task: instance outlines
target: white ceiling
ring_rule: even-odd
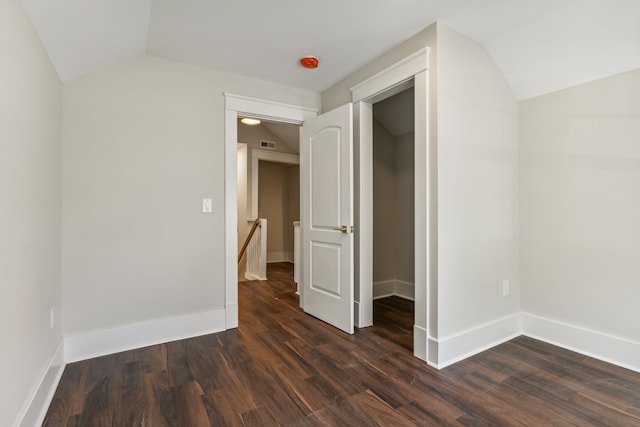
[[[314,91],[323,91],[358,68],[431,24],[436,20],[484,44],[520,100],[640,67],[640,0],[268,0],[22,0],[62,80],[68,82],[108,65],[146,53]],[[320,57],[320,68],[306,71],[298,65],[298,58],[311,54]]]

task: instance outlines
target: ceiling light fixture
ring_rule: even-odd
[[[240,120],[243,124],[251,126],[257,125],[261,123],[261,120],[253,118],[243,118]]]
[[[318,67],[319,63],[319,61],[317,57],[313,56],[307,56],[300,59],[300,63],[302,67],[310,69],[314,69]]]

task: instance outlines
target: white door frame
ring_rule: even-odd
[[[237,253],[238,249],[237,236],[237,125],[238,116],[250,117],[300,125],[305,121],[316,116],[319,112],[315,109],[232,94],[224,92],[225,100],[225,329],[230,329],[238,326],[238,296]]]
[[[415,246],[414,250],[415,264],[415,284],[414,356],[428,362],[428,352],[430,313],[430,294],[436,290],[429,281],[434,264],[430,247],[432,214],[433,210],[429,191],[431,187],[428,103],[428,70],[429,48],[424,48],[351,88],[356,117],[354,157],[356,161],[356,168],[358,192],[356,207],[356,253],[358,257],[355,268],[356,286],[357,290],[355,312],[357,327],[370,326],[373,322],[373,143],[372,131],[373,125],[372,104],[401,92],[409,87],[414,86],[415,128],[414,152],[415,160],[414,194],[415,200]]]

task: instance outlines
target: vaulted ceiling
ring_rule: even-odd
[[[429,25],[437,21],[483,44],[491,55],[519,99],[524,99],[640,67],[640,0],[258,0],[22,0],[50,57],[62,80],[68,82],[101,68],[145,53],[315,91],[323,91],[352,72]],[[311,54],[320,58],[320,68],[306,71],[298,65],[298,58]]]

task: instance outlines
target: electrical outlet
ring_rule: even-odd
[[[52,306],[50,309],[50,329],[52,329],[53,331],[55,324],[54,309]]]
[[[502,285],[502,292],[504,298],[510,294],[510,284],[509,280],[503,280]]]

